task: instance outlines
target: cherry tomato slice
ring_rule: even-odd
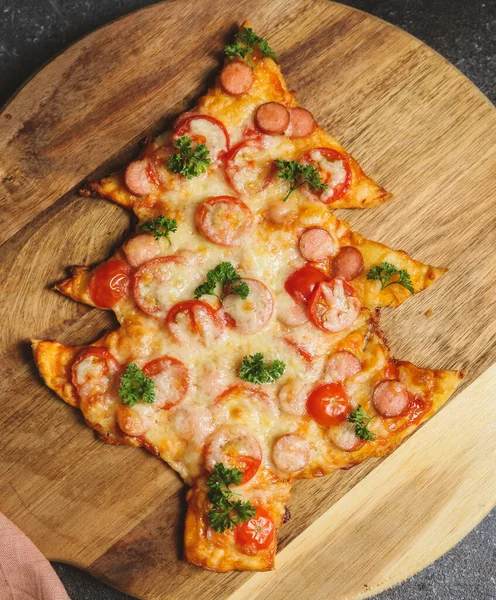
[[[301,268],[294,272],[286,279],[285,286],[286,291],[288,292],[295,301],[301,304],[306,304],[309,300],[318,283],[325,281],[329,281],[329,277],[321,270],[307,263]]]
[[[255,194],[266,188],[272,179],[274,169],[273,162],[269,160],[269,156],[262,143],[259,137],[247,139],[235,145],[225,157],[225,171],[226,177],[231,187],[240,194]]]
[[[346,420],[351,410],[351,406],[345,388],[339,383],[330,383],[316,388],[309,396],[307,400],[307,411],[318,423],[327,427],[336,426]]]
[[[319,329],[329,333],[334,333],[342,331],[353,325],[360,313],[361,307],[361,302],[354,294],[354,290],[347,282],[339,278],[330,281],[322,282],[317,285],[309,302],[309,314],[312,321]]]
[[[166,326],[173,337],[180,342],[184,342],[191,337],[187,334],[192,334],[199,335],[204,343],[216,338],[220,335],[224,325],[214,309],[206,302],[198,300],[187,300],[175,304],[169,311],[166,318]],[[184,315],[184,321],[179,315]]]
[[[95,271],[89,282],[89,294],[95,305],[101,308],[111,308],[117,304],[128,292],[130,283],[130,275],[131,269],[128,263],[122,260],[115,259],[107,262],[98,267]]]
[[[184,363],[170,356],[165,355],[146,363],[143,368],[143,373],[147,376],[153,379],[156,391],[155,405],[160,408],[165,409],[169,409],[178,404],[183,400],[187,393],[189,388],[189,377],[188,370]]]
[[[257,505],[255,515],[247,521],[238,525],[234,529],[234,535],[235,543],[242,552],[248,555],[255,555],[273,545],[275,538],[275,524],[271,516],[267,510]]]
[[[321,179],[328,187],[324,190],[319,192],[313,191],[307,184],[303,188],[304,192],[312,198],[318,199],[327,204],[334,202],[343,196],[349,190],[352,175],[349,161],[345,154],[329,148],[316,148],[306,152],[300,160],[304,164],[309,164],[318,169]]]
[[[190,137],[194,142],[205,144],[209,151],[209,159],[213,162],[223,157],[225,153],[229,151],[230,141],[229,135],[223,123],[213,117],[206,115],[193,115],[179,121],[173,135],[174,140],[186,135]]]

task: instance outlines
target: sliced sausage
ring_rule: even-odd
[[[254,74],[251,68],[243,62],[239,61],[233,61],[224,66],[220,74],[220,83],[225,92],[234,96],[238,96],[248,92],[252,85],[254,80]]]
[[[224,301],[224,311],[234,320],[236,328],[239,332],[246,334],[251,334],[262,330],[269,322],[273,313],[274,303],[271,292],[264,284],[257,280],[253,279],[244,279],[249,288],[249,293],[245,301],[238,295],[231,294],[226,297]]]
[[[358,358],[348,351],[339,351],[330,356],[326,364],[324,373],[325,377],[334,382],[342,382],[346,379],[360,372],[362,368],[361,362]]]
[[[279,404],[283,412],[293,415],[303,415],[307,413],[307,409],[306,404],[310,388],[310,384],[304,384],[296,380],[291,380],[279,389],[278,400]]]
[[[149,177],[149,162],[145,159],[135,161],[129,164],[124,173],[124,181],[126,186],[131,193],[137,196],[146,196],[150,194],[154,191],[155,187]]]
[[[345,422],[338,426],[329,428],[328,435],[332,442],[341,450],[348,452],[357,451],[364,443],[364,441],[356,436],[354,423]]]
[[[299,249],[302,256],[309,261],[321,261],[338,253],[339,249],[339,243],[329,232],[322,228],[316,227],[305,230],[300,237],[299,244]]]
[[[288,203],[281,201],[277,201],[270,205],[265,215],[267,219],[271,222],[275,224],[280,225],[294,221],[297,216],[297,213],[292,205]]]
[[[259,106],[255,115],[255,124],[262,132],[270,135],[281,134],[285,131],[288,126],[290,119],[289,110],[284,106],[276,102],[268,102]]]
[[[338,277],[347,280],[352,280],[359,276],[363,272],[364,266],[364,262],[362,254],[358,249],[351,246],[344,246],[333,259],[331,269],[332,277]]]
[[[196,214],[196,223],[198,228],[202,235],[213,243],[228,247],[237,245],[243,241],[243,237],[251,227],[253,223],[253,216],[252,212],[248,206],[240,200],[231,196],[216,196],[208,199],[200,206]]]
[[[289,125],[286,131],[286,135],[297,138],[305,137],[311,134],[315,129],[317,125],[311,112],[301,107],[294,107],[289,110]]]
[[[141,234],[131,238],[124,244],[123,249],[129,264],[133,267],[139,267],[145,262],[154,258],[160,254],[160,245],[153,235],[149,234]]]
[[[119,406],[117,413],[117,421],[120,429],[126,434],[133,437],[143,436],[156,422],[156,412],[153,406],[139,403],[132,407],[122,404],[124,405]]]
[[[404,385],[396,380],[386,380],[379,383],[376,387],[373,394],[373,403],[378,413],[382,416],[387,418],[400,416],[408,410],[409,400],[409,395]]]
[[[172,141],[185,136],[190,137],[193,142],[206,145],[209,152],[208,158],[213,162],[223,157],[229,149],[230,145],[229,133],[222,122],[208,115],[201,115],[196,115],[190,116],[179,122],[179,126],[173,132]]]
[[[306,467],[309,461],[311,448],[309,442],[300,436],[295,434],[287,434],[278,438],[272,446],[272,459],[276,467],[282,471],[289,474],[297,473]]]

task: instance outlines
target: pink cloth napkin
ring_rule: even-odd
[[[0,600],[70,600],[62,584],[48,561],[27,537],[10,521],[0,512]]]

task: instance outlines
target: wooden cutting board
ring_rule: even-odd
[[[346,599],[366,597],[409,576],[438,557],[471,530],[496,503],[495,341],[496,237],[494,191],[496,187],[496,113],[490,104],[466,78],[424,44],[390,25],[357,10],[321,0],[210,0],[204,3],[180,0],[151,6],[93,33],[63,53],[30,80],[0,115],[0,172],[2,195],[1,261],[1,402],[0,509],[28,534],[49,558],[74,564],[125,591],[150,600],[196,598]],[[218,68],[224,44],[246,16],[277,51],[290,86],[298,90],[298,99],[359,159],[366,171],[396,195],[394,200],[377,209],[342,213],[362,234],[406,250],[425,262],[449,267],[451,271],[434,286],[397,309],[384,311],[382,322],[395,355],[423,366],[469,369],[464,386],[450,403],[385,461],[373,461],[322,480],[298,482],[290,506],[293,519],[281,529],[277,571],[264,574],[213,574],[180,561],[185,489],[175,474],[163,463],[140,449],[104,445],[84,425],[78,412],[65,405],[43,386],[34,368],[27,338],[55,338],[67,343],[88,343],[116,323],[108,313],[78,305],[48,288],[66,274],[66,265],[95,263],[107,257],[129,227],[131,217],[120,208],[102,200],[80,198],[75,191],[86,176],[105,173],[136,152],[138,139],[163,127],[207,88]]]

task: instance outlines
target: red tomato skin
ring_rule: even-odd
[[[309,157],[310,152],[317,150],[332,160],[341,160],[344,166],[346,173],[346,178],[343,184],[342,184],[334,190],[333,196],[324,202],[327,204],[333,203],[342,197],[348,190],[351,184],[352,173],[349,161],[346,155],[331,148],[314,148],[302,156],[300,160],[307,162],[315,167],[315,163]],[[306,192],[310,195],[318,198],[321,194],[310,189]]]
[[[339,383],[330,383],[316,388],[309,396],[307,400],[307,412],[320,424],[327,427],[338,425],[346,420],[351,411],[351,407],[345,388]],[[336,400],[332,403],[329,401],[332,399]]]
[[[294,272],[286,279],[285,286],[286,291],[290,294],[294,301],[300,304],[307,304],[316,288],[318,284],[325,281],[329,281],[329,277],[324,272],[308,263],[301,268]]]
[[[117,304],[128,292],[130,284],[130,280],[131,266],[126,262],[119,259],[113,259],[103,264],[96,269],[89,282],[88,290],[91,299],[95,305],[101,308],[111,308]]]
[[[192,310],[196,307],[201,307],[207,312],[209,316],[220,328],[223,326],[223,322],[219,317],[217,313],[210,304],[200,300],[186,300],[175,304],[170,309],[166,317],[166,324],[172,336],[175,337],[169,326],[174,323],[176,316],[181,312],[187,312],[191,332],[198,333],[199,330]]]
[[[249,555],[255,555],[269,548],[274,544],[275,538],[275,524],[271,516],[266,509],[260,506],[256,506],[256,515],[247,521],[238,525],[234,529],[234,535],[235,543],[242,552]]]
[[[189,125],[192,120],[200,118],[207,120],[221,128],[225,136],[227,146],[227,150],[225,152],[221,152],[218,158],[222,158],[229,150],[230,146],[230,137],[228,132],[226,128],[223,123],[213,117],[207,115],[201,114],[195,114],[179,121],[176,126],[173,136],[173,140],[177,139],[187,134],[189,130]]]

